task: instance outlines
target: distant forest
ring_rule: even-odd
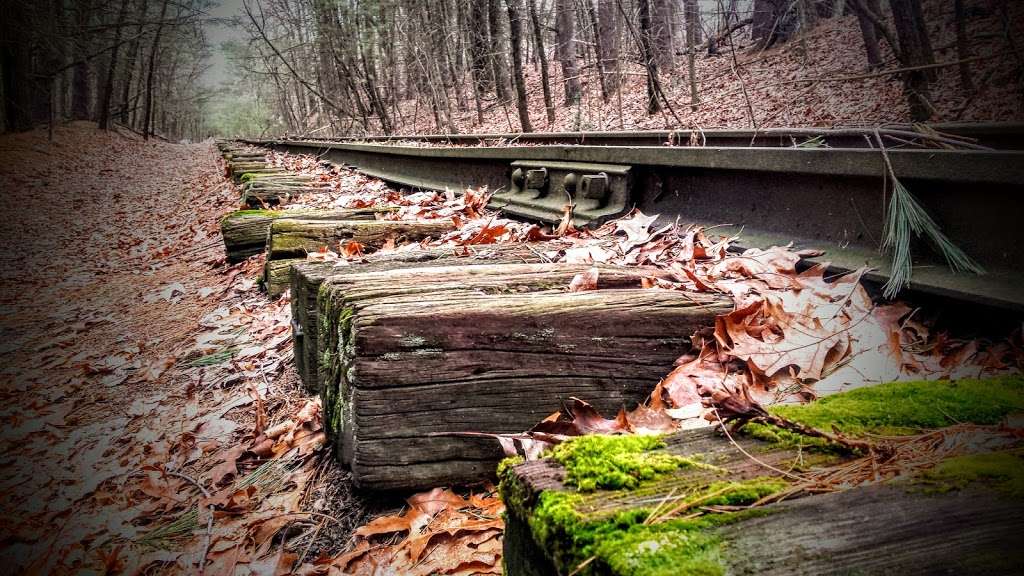
[[[211,0],[48,0],[4,3],[0,129],[17,131],[50,122],[88,118],[107,128],[114,122],[147,137],[199,138],[212,134],[265,134],[342,135],[499,130],[605,129],[651,127],[644,115],[668,127],[745,124],[756,127],[794,118],[787,101],[818,91],[804,115],[835,94],[863,90],[846,98],[874,98],[876,78],[899,87],[900,117],[914,121],[958,119],[969,106],[978,106],[989,83],[1020,98],[1023,66],[1017,3],[995,0],[245,0],[232,22],[245,39],[220,47],[210,46],[204,27],[210,20]],[[233,79],[218,87],[203,86],[201,77],[212,48],[228,51]],[[806,122],[872,121],[870,110]],[[801,75],[781,79],[780,47]],[[849,59],[823,70],[831,51]],[[731,97],[717,108],[704,104],[724,93]],[[764,92],[774,74],[775,93]],[[785,86],[781,104],[771,99]],[[878,109],[894,108],[880,99]]]

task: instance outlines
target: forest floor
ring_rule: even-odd
[[[51,143],[43,130],[0,139],[4,162],[0,169],[2,241],[11,248],[0,255],[0,364],[3,376],[0,493],[0,554],[7,573],[134,573],[156,564],[193,574],[205,546],[211,573],[232,572],[228,564],[267,574],[295,560],[270,547],[271,537],[302,509],[335,508],[329,517],[344,528],[359,520],[360,507],[346,507],[344,494],[324,498],[313,485],[337,491],[319,456],[318,405],[302,393],[291,360],[288,301],[271,302],[257,290],[258,258],[236,266],[225,265],[218,218],[237,207],[237,192],[226,177],[213,143],[182,145],[140,141],[82,123],[59,127]],[[274,482],[288,483],[275,499],[261,497]],[[248,481],[242,490],[216,491],[218,483],[233,487]],[[219,511],[207,535],[207,524],[215,501]],[[208,354],[216,349],[233,351],[231,359]],[[265,467],[245,463],[258,453]],[[278,426],[272,442],[263,431]],[[337,525],[316,531],[328,536]]]

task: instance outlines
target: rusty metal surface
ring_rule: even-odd
[[[632,198],[631,191],[633,176],[629,165],[542,161],[516,161],[511,164],[511,177],[507,187],[497,190],[492,196],[489,206],[522,218],[550,221],[558,221],[564,214],[566,205],[571,201],[574,208],[575,225],[580,226],[595,224],[627,211]]]
[[[652,146],[697,144],[702,146],[773,147],[790,147],[820,137],[822,144],[839,148],[875,147],[871,139],[873,128],[772,128],[757,130],[720,129],[690,130],[594,131],[560,132],[405,135],[322,138],[297,136],[285,139],[292,141],[310,141],[342,143],[369,142],[385,143],[414,142],[468,146],[487,145],[561,144],[615,146]],[[976,140],[978,144],[999,149],[1021,149],[1024,145],[1024,124],[1012,122],[1000,123],[942,123],[927,125],[938,133]],[[914,125],[886,125],[887,129],[908,132],[918,130]]]

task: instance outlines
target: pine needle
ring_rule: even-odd
[[[969,272],[977,274],[985,274],[984,269],[946,236],[938,225],[896,176],[880,136],[876,131],[876,135],[889,176],[893,184],[892,194],[888,207],[884,234],[883,251],[891,253],[891,265],[890,280],[884,285],[883,295],[888,299],[892,299],[904,288],[910,284],[913,266],[911,251],[911,244],[913,237],[925,237],[938,249],[954,272]]]
[[[172,550],[179,539],[191,535],[198,527],[198,508],[192,508],[170,522],[158,526],[135,540],[138,544],[155,548],[167,550]]]
[[[189,367],[206,367],[220,364],[231,359],[236,354],[238,350],[237,348],[229,348],[193,359],[185,364]]]
[[[285,456],[280,458],[269,460],[258,467],[237,482],[236,487],[240,489],[250,486],[257,486],[263,492],[267,494],[274,493],[283,486],[293,468],[296,459]]]

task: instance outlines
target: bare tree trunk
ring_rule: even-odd
[[[863,38],[869,70],[874,70],[882,67],[882,58],[879,46],[878,28],[869,13],[877,16],[881,13],[879,0],[856,0],[850,3],[854,10]]]
[[[18,132],[31,130],[33,126],[32,108],[34,97],[33,90],[31,40],[27,3],[13,2],[5,12],[6,20],[0,24],[0,28],[9,42],[0,42],[0,60],[2,60],[3,84],[5,128]]]
[[[65,74],[61,72],[65,67],[68,52],[65,39],[67,35],[64,24],[65,8],[63,0],[50,0],[48,4],[47,23],[48,32],[51,36],[51,40],[42,46],[42,54],[40,58],[40,68],[49,78],[37,78],[37,86],[40,91],[45,91],[46,109],[49,139],[53,141],[55,124],[62,116],[62,112],[64,81]]]
[[[650,0],[653,5],[652,24],[652,48],[654,57],[660,68],[671,70],[674,66],[674,30],[675,6],[676,0]]]
[[[561,65],[565,92],[565,106],[571,106],[579,103],[581,92],[581,86],[579,78],[579,71],[576,60],[577,56],[575,41],[575,15],[574,4],[572,0],[556,0],[556,56]]]
[[[619,90],[621,80],[618,63],[620,48],[620,16],[615,4],[615,0],[598,0],[598,32],[596,41],[600,64],[602,87],[602,93],[608,95],[613,94]]]
[[[584,10],[588,28],[590,32],[590,44],[594,58],[593,64],[587,61],[586,66],[592,66],[597,69],[601,97],[603,102],[608,102],[610,94],[608,92],[605,78],[606,74],[605,64],[602,59],[599,47],[600,41],[598,19],[595,7],[592,1],[584,2],[583,10]],[[592,52],[588,51],[588,55]]]
[[[374,41],[373,39],[375,35],[371,35],[369,41],[365,43],[360,42],[359,55],[364,70],[366,92],[372,108],[377,114],[380,122],[382,131],[386,134],[391,134],[392,130],[389,116],[381,98],[377,82],[376,68],[374,64],[375,55],[373,52]],[[371,51],[371,55],[367,56],[367,50]]]
[[[496,94],[501,102],[505,102],[511,99],[507,61],[506,57],[507,49],[501,24],[502,18],[500,10],[500,0],[487,0],[487,16],[490,39],[490,61]]]
[[[156,59],[164,26],[164,20],[169,0],[163,0],[154,39],[150,51],[148,62],[143,128],[143,137],[147,140],[153,133],[153,87],[155,75],[156,63]]]
[[[491,86],[491,75],[488,71],[488,54],[489,49],[487,3],[471,0],[469,4],[469,22],[470,48],[469,52],[470,60],[470,69],[478,102],[478,111],[479,119],[482,123],[482,113],[479,106],[479,101]]]
[[[756,41],[758,45],[764,48],[772,46],[777,41],[783,41],[790,36],[797,22],[795,15],[797,11],[793,7],[790,0],[753,0],[754,11],[752,25],[752,39]]]
[[[698,0],[683,0],[684,6],[684,18],[686,23],[687,37],[687,42],[689,46],[689,37],[691,28],[690,23],[691,21],[696,25],[692,28],[695,45],[701,44],[703,40],[703,29],[701,23],[701,17],[700,8]]]
[[[801,30],[804,32],[811,30],[816,26],[818,19],[818,14],[815,0],[797,0],[797,6],[800,17]]]
[[[691,111],[697,111],[699,99],[697,91],[695,61],[697,44],[700,40],[700,36],[701,26],[699,16],[699,8],[697,0],[685,0],[686,33],[688,69],[691,97]]]
[[[8,62],[10,60],[7,47],[0,43],[0,133],[5,133],[9,130],[8,109],[8,84],[13,85],[13,78],[9,78],[10,72]]]
[[[917,29],[917,36],[921,47],[922,57],[922,62],[926,64],[935,64],[934,53],[927,30],[927,22],[924,16],[921,0],[906,0],[913,14],[913,19]],[[927,69],[925,73],[930,82],[935,82],[938,78],[938,69]]]
[[[755,41],[763,41],[768,38],[775,20],[775,0],[752,0],[752,12],[751,39]]]
[[[658,97],[658,71],[656,59],[653,57],[651,45],[652,41],[652,22],[648,0],[638,0],[640,36],[639,41],[641,52],[641,57],[647,69],[647,90],[648,104],[647,108],[648,114],[653,114],[659,111],[661,107]]]
[[[966,27],[966,18],[963,0],[954,0],[955,19],[957,44],[957,56],[960,61],[959,68],[960,84],[962,90],[969,93],[974,92],[975,88],[971,75],[969,63],[966,61],[971,57],[970,44],[968,38]]]
[[[543,31],[536,8],[536,0],[528,0],[528,7],[531,21],[534,32],[533,36],[537,55],[540,63],[543,96],[544,98],[547,122],[549,126],[555,123],[555,110],[551,91],[548,61],[543,39]]]
[[[530,120],[528,100],[523,69],[522,38],[523,34],[520,9],[522,0],[505,0],[510,26],[510,37],[512,53],[512,65],[517,101],[517,105],[522,132],[532,132],[533,128]]]
[[[336,16],[333,10],[333,3],[323,0],[315,0],[312,4],[312,11],[314,18],[316,34],[316,38],[314,43],[316,56],[318,83],[323,91],[336,93],[341,92],[340,81],[336,73],[332,72],[331,67],[334,61],[334,54],[336,39]],[[323,110],[332,124],[339,119],[340,112],[328,107]]]
[[[128,59],[125,66],[125,75],[122,86],[120,118],[120,122],[125,125],[129,125],[130,98],[133,76],[136,67],[141,43],[140,40],[144,27],[144,23],[148,5],[148,0],[142,0],[136,13],[138,23],[136,29],[136,37],[130,44],[128,50]]]
[[[919,0],[889,0],[900,48],[901,63],[906,67],[914,67],[934,64],[934,57],[924,27],[924,22],[919,20],[920,12]],[[929,74],[922,70],[912,70],[904,74],[904,91],[908,101],[912,120],[916,122],[926,121],[931,115],[933,108],[930,102]]]
[[[112,48],[106,77],[100,97],[99,128],[105,130],[109,128],[110,114],[110,109],[114,86],[115,73],[117,68],[122,30],[127,13],[129,0],[121,0],[121,4],[119,10],[115,27],[114,38],[114,43]]]
[[[80,58],[73,67],[72,94],[72,104],[71,115],[74,120],[84,120],[89,118],[89,63],[86,59]],[[84,54],[87,50],[87,40],[89,36],[86,32],[92,10],[92,0],[83,0],[77,4],[75,14],[77,30],[79,35],[76,45],[79,52]]]
[[[462,96],[464,88],[464,80],[467,69],[465,60],[466,48],[466,38],[467,34],[465,32],[466,18],[462,0],[453,0],[454,5],[455,27],[455,61],[457,89],[460,96],[459,109],[463,111],[468,109],[468,104]]]

